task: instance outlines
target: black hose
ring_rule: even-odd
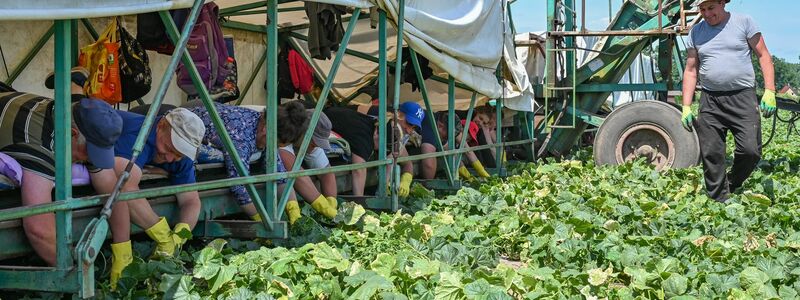
[[[763,144],[762,148],[766,148],[770,143],[772,140],[774,136],[778,117],[779,119],[777,111],[772,121],[772,127],[770,130],[770,132],[768,140]]]

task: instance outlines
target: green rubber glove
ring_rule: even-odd
[[[400,183],[398,187],[398,196],[401,197],[406,197],[409,195],[411,182],[412,182],[413,176],[411,173],[402,173]]]
[[[765,118],[769,118],[775,113],[776,109],[776,102],[775,93],[773,90],[765,89],[764,93],[761,100],[760,107],[762,114]]]
[[[691,132],[692,130],[693,123],[696,118],[693,113],[691,107],[692,106],[688,106],[684,105],[682,109],[681,121],[683,126],[686,130]]]

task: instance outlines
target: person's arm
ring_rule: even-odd
[[[338,193],[337,183],[336,178],[336,174],[331,172],[332,173],[327,173],[318,175],[322,192],[326,197],[336,197]],[[328,165],[327,168],[330,168],[330,165]]]
[[[318,191],[309,177],[310,176],[301,176],[296,179],[293,187],[294,191],[298,194],[309,203],[313,202],[320,197],[321,193]],[[296,158],[294,154],[288,151],[283,149],[279,149],[279,154],[284,166],[287,170],[291,171],[296,161]],[[300,170],[304,169],[301,166]]]
[[[401,173],[406,173],[413,174],[413,164],[411,161],[401,162]],[[399,157],[407,157],[410,155],[407,151],[405,146],[404,145],[399,147],[400,149]]]
[[[231,186],[230,190],[234,196],[234,198],[240,206],[245,206],[251,203],[252,201],[246,189],[243,185]],[[228,152],[224,151],[224,160],[227,174],[229,178],[239,177],[239,174]],[[242,159],[247,159],[248,161],[251,154],[247,147],[243,147],[241,143],[234,141],[234,146]],[[249,171],[249,161],[243,165]],[[206,145],[201,145],[201,147],[211,147]]]
[[[693,101],[697,83],[698,63],[698,54],[695,48],[687,48],[687,60],[683,75],[683,83],[682,90],[683,96],[682,103],[681,122],[684,128],[688,131],[692,131],[693,124],[695,119],[691,106]]]
[[[762,34],[758,33],[748,40],[750,46],[753,50],[758,58],[759,63],[764,77],[764,88],[774,92],[776,89],[775,82],[774,67],[771,55],[766,45]]]
[[[190,230],[194,228],[197,222],[202,206],[198,191],[191,191],[176,194],[176,196],[180,211],[178,222],[186,225]],[[194,162],[186,156],[180,160],[171,164],[166,168],[170,173],[172,185],[196,183]]]
[[[696,49],[691,48],[687,50],[687,58],[685,68],[683,74],[682,96],[683,94],[682,104],[684,107],[691,106],[694,99],[694,95],[696,90],[697,81],[698,65],[698,54]]]

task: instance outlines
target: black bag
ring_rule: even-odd
[[[288,44],[284,44],[281,48],[277,58],[278,67],[277,70],[277,82],[278,84],[277,89],[278,99],[294,99],[297,94],[296,90],[291,79],[291,71],[289,67],[288,54],[290,49]],[[266,81],[263,88],[268,89]]]
[[[174,46],[166,32],[165,26],[157,12],[151,12],[137,15],[137,39],[144,49],[155,51],[162,54],[171,55],[174,50]],[[189,13],[189,9],[180,9],[176,10],[171,10],[170,13],[180,33]]]
[[[152,80],[151,72],[148,55],[139,42],[129,34],[127,30],[120,24],[118,28],[120,43],[119,61],[121,82],[122,86],[122,103],[128,103],[140,99],[150,91]]]
[[[16,92],[16,90],[12,87],[4,82],[0,81],[0,92]]]

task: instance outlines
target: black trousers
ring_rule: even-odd
[[[761,157],[762,140],[760,114],[758,108],[759,103],[754,88],[735,91],[723,92],[702,91],[699,114],[695,127],[698,135],[704,172],[705,184],[709,197],[722,202],[727,200],[730,193],[742,185],[756,167]],[[732,132],[735,140],[735,148],[733,165],[729,174],[726,173],[726,139],[728,131]]]

